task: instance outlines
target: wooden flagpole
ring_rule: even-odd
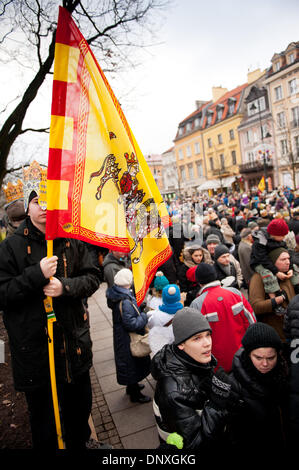
[[[59,408],[58,400],[56,379],[55,368],[54,347],[53,328],[53,324],[56,320],[55,314],[53,310],[53,306],[52,297],[48,297],[44,300],[44,304],[47,315],[48,344],[50,374],[52,397],[54,412],[58,445],[59,450],[65,448],[62,436]],[[53,240],[47,240],[47,257],[53,256]]]

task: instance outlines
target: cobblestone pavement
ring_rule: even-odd
[[[90,371],[90,375],[91,379],[93,400],[92,411],[92,419],[94,428],[98,441],[105,443],[111,444],[114,449],[124,449],[119,436],[117,429],[113,420],[107,404],[96,375],[94,368],[92,367]]]

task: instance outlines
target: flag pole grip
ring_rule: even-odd
[[[53,310],[53,306],[52,297],[48,297],[44,300],[44,304],[47,315],[48,344],[49,364],[53,406],[56,427],[56,431],[58,444],[58,449],[65,449],[62,435],[59,408],[58,400],[56,379],[55,368],[54,347],[53,328],[53,324],[56,320],[55,314]],[[53,256],[53,240],[47,240],[47,257]]]

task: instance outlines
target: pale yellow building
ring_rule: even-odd
[[[179,123],[177,134],[174,140],[174,150],[178,174],[178,189],[180,194],[186,196],[194,194],[197,190],[198,186],[204,182],[206,177],[206,172],[203,147],[202,132],[202,126],[205,114],[205,110],[208,106],[209,102],[196,101],[196,110]]]
[[[230,91],[221,87],[213,88],[213,102],[207,110],[205,118],[203,122],[202,133],[207,173],[207,180],[204,184],[200,186],[200,190],[209,189],[223,190],[224,188],[231,189],[239,189],[242,185],[239,172],[239,166],[242,160],[238,132],[238,128],[243,116],[243,108],[242,108],[244,92],[247,86],[247,83]]]
[[[273,119],[275,138],[275,150],[278,168],[278,184],[282,186],[299,187],[299,42],[291,42],[283,52],[274,54],[271,60],[272,65],[267,72],[265,81],[263,82],[267,85],[270,103]]]

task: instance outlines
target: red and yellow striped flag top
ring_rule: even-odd
[[[86,41],[66,10],[60,6],[56,38],[48,168],[47,191],[47,209],[46,240],[52,240],[58,237],[71,237],[126,253],[130,253],[137,301],[140,304],[158,267],[166,261],[172,253],[164,227],[168,222],[168,213],[154,179],[141,152],[117,100],[105,76]]]

